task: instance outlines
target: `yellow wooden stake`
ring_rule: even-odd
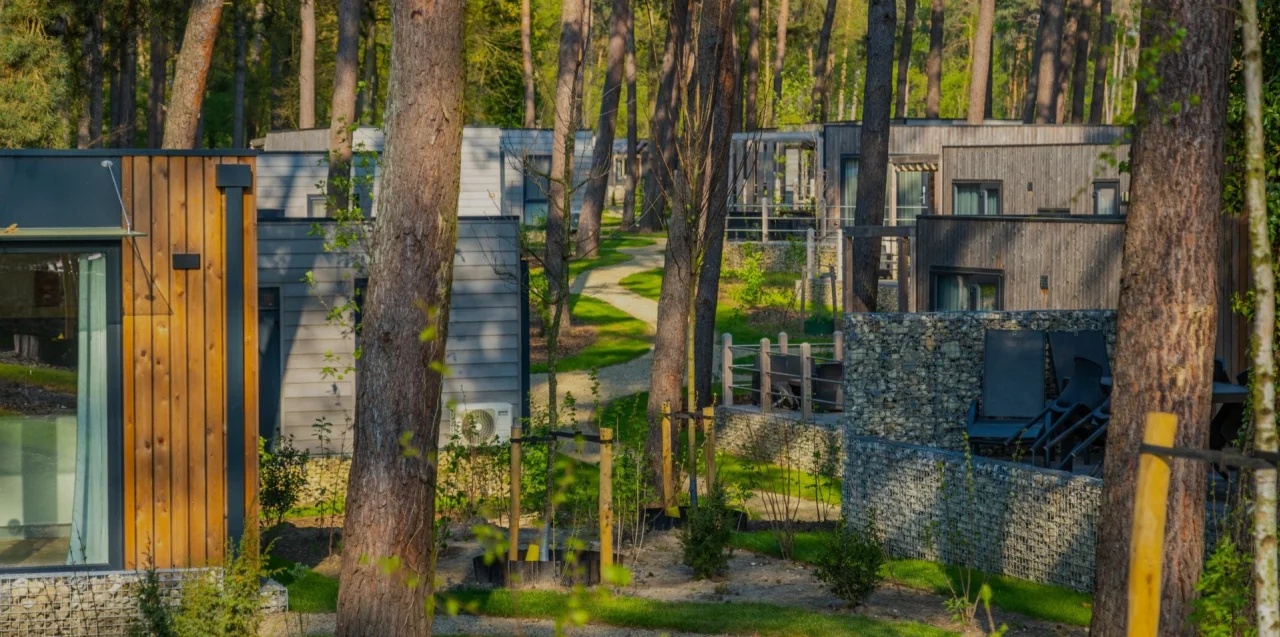
[[[661,423],[662,480],[662,506],[667,509],[670,515],[673,510],[678,518],[678,508],[674,506],[673,487],[673,467],[672,450],[671,409],[669,402],[663,402],[661,410],[662,414]]]
[[[518,561],[520,557],[519,548],[519,536],[521,509],[521,448],[522,428],[519,424],[512,428],[511,439],[511,469],[510,473],[511,483],[509,541],[508,560],[513,561]]]
[[[605,568],[612,566],[614,554],[612,529],[613,521],[612,496],[612,472],[613,430],[609,428],[600,428],[599,480],[599,508],[601,577],[603,582]]]
[[[1154,637],[1158,635],[1162,569],[1163,545],[1165,533],[1170,467],[1166,458],[1144,453],[1140,455],[1131,540],[1129,575],[1128,632],[1129,637]],[[1147,416],[1143,439],[1146,445],[1172,447],[1177,428],[1177,416],[1169,413],[1149,412]]]
[[[703,408],[704,446],[706,481],[705,489],[709,493],[715,483],[716,477],[715,436],[714,407],[708,406]]]

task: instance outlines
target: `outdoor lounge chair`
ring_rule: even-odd
[[[1084,464],[1091,465],[1089,475],[1096,477],[1101,477],[1103,468],[1103,462],[1092,464],[1092,449],[1099,444],[1105,448],[1105,436],[1109,424],[1109,420],[1103,423],[1086,438],[1065,455],[1056,468],[1060,470],[1074,472],[1077,461],[1082,459]]]
[[[1112,376],[1103,332],[1094,330],[1075,332],[1050,332],[1048,336],[1051,355],[1060,393],[1065,389],[1066,380],[1070,378],[1076,358],[1082,358],[1093,363],[1101,368],[1101,376],[1105,378]]]
[[[1102,367],[1084,358],[1076,357],[1069,376],[1070,380],[1057,398],[1046,405],[1041,412],[1027,422],[1005,441],[1006,445],[1014,445],[1022,441],[1031,440],[1029,448],[1033,465],[1036,452],[1044,452],[1046,465],[1049,439],[1064,428],[1072,417],[1093,411],[1107,399],[1102,384]]]
[[[841,407],[838,400],[839,394],[839,387],[844,377],[844,368],[842,362],[834,362],[814,363],[815,369],[811,380],[812,394],[816,408],[828,411],[840,411]]]
[[[1044,444],[1047,464],[1054,449],[1061,449],[1067,444],[1073,444],[1074,440],[1094,438],[1097,430],[1106,426],[1110,419],[1110,397],[1107,397],[1100,405],[1082,418],[1060,432],[1055,434],[1053,438]],[[1068,458],[1064,455],[1058,462],[1058,466],[1068,462]]]
[[[1010,437],[1026,427],[1028,420],[1045,408],[1045,333],[1037,330],[986,330],[984,337],[983,371],[981,400],[971,402],[966,425],[966,430],[971,446],[1002,444]]]

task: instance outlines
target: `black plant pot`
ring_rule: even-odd
[[[600,552],[593,550],[584,550],[575,552],[576,564],[570,566],[565,562],[566,550],[555,550],[550,561],[520,561],[496,560],[486,565],[484,556],[478,556],[473,559],[473,564],[476,580],[479,584],[505,587],[510,582],[522,584],[534,584],[557,583],[565,585],[581,584],[591,586],[599,584],[601,580]],[[622,563],[622,556],[615,553],[615,564]],[[527,548],[520,552],[525,555]]]

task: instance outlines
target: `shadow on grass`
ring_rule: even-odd
[[[570,300],[570,313],[576,323],[595,327],[595,340],[577,354],[558,360],[557,372],[579,371],[593,368],[599,369],[628,362],[642,356],[650,350],[652,337],[649,327],[646,323],[601,300],[581,295],[571,295]],[[531,373],[547,373],[549,367],[544,363],[531,364]]]

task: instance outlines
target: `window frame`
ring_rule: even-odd
[[[1093,215],[1106,217],[1117,216],[1123,216],[1123,204],[1120,198],[1120,180],[1107,179],[1105,180],[1094,180],[1091,185],[1092,211]],[[1099,199],[1098,194],[1100,190],[1107,188],[1114,190],[1114,202],[1115,212],[1112,214],[1102,214],[1099,210]]]
[[[0,565],[0,575],[7,576],[30,574],[117,571],[124,568],[124,503],[123,352],[122,348],[123,312],[122,250],[120,242],[86,241],[39,241],[0,242],[0,256],[11,254],[53,253],[78,254],[102,253],[107,260],[106,300],[107,340],[107,434],[108,562],[100,564],[72,564],[11,567]]]
[[[943,266],[932,266],[929,270],[929,312],[964,312],[987,311],[1003,311],[1005,303],[1005,277],[1004,270],[998,269],[970,268],[962,268]],[[940,276],[971,276],[994,279],[996,286],[996,308],[992,310],[941,310],[937,308],[938,278]]]
[[[998,216],[1003,216],[1004,211],[1003,200],[1003,180],[977,179],[955,179],[951,181],[952,188],[951,209],[949,213],[953,216],[977,216],[981,217]],[[978,186],[980,190],[986,190],[993,186],[996,192],[998,210],[995,214],[988,213],[984,202],[983,212],[978,215],[962,215],[956,213],[956,205],[958,189],[963,186]]]

